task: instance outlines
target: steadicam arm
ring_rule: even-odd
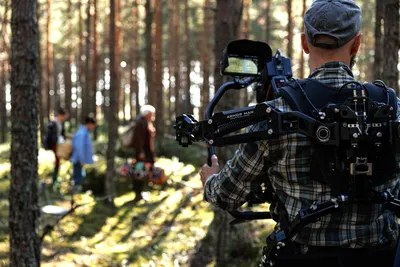
[[[177,132],[176,138],[180,145],[187,146],[193,142],[204,141],[210,145],[220,147],[248,142],[249,140],[256,141],[266,139],[280,135],[295,133],[300,133],[305,135],[311,137],[315,126],[318,122],[314,119],[299,112],[282,112],[274,107],[266,103],[262,103],[254,106],[216,113],[210,119],[197,122],[192,115],[184,115],[177,118],[176,128]],[[245,133],[241,133],[233,135],[228,135],[242,129],[265,120],[267,124],[267,129],[262,131]]]

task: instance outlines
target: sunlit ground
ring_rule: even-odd
[[[209,205],[203,201],[200,181],[198,177],[198,171],[191,165],[185,165],[177,159],[159,158],[157,164],[165,169],[169,179],[165,189],[155,185],[147,187],[143,200],[137,203],[133,202],[135,195],[129,188],[131,183],[124,177],[119,177],[117,183],[124,189],[115,200],[116,210],[109,208],[101,201],[96,201],[89,192],[75,196],[75,202],[80,203],[89,203],[76,210],[74,214],[66,217],[44,241],[42,249],[42,267],[58,266],[188,266],[190,258],[198,242],[205,237],[213,215]],[[0,205],[0,266],[8,266],[8,240],[7,217],[8,207],[7,194],[9,183],[7,173],[9,169],[9,162],[0,160]],[[70,208],[70,196],[51,193],[47,198],[41,195],[41,205],[54,204]],[[50,173],[52,154],[46,151],[41,151],[39,155],[41,179],[49,179],[42,173]],[[257,225],[255,235],[259,237],[256,241],[261,250],[263,239],[272,226],[268,221],[253,223]],[[54,222],[55,218],[48,215],[41,217],[40,224],[42,230],[45,225]],[[61,174],[67,176],[69,172],[69,162],[63,165]],[[254,267],[259,259],[254,259]]]

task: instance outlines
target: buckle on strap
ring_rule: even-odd
[[[369,160],[365,157],[356,157],[356,162],[354,163],[350,163],[350,174],[353,175],[364,175],[371,176],[372,174],[372,170],[373,164],[366,161]]]

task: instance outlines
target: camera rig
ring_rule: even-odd
[[[237,58],[237,53],[230,53],[229,44],[225,53],[225,58],[221,63],[222,74],[234,75],[234,81],[223,84],[219,89],[207,108],[205,120],[198,121],[191,115],[183,115],[176,118],[176,139],[181,146],[186,147],[195,142],[206,142],[209,147],[208,165],[211,165],[211,157],[214,153],[214,147],[219,147],[275,138],[281,135],[300,134],[309,138],[311,142],[321,149],[335,148],[343,144],[347,145],[346,152],[348,157],[342,170],[349,173],[348,178],[352,179],[353,185],[346,194],[340,194],[328,201],[321,203],[314,203],[308,208],[300,210],[294,221],[287,228],[275,233],[273,240],[267,240],[267,244],[264,248],[262,262],[263,266],[273,266],[280,249],[297,234],[301,228],[325,215],[340,209],[346,202],[359,202],[368,201],[376,203],[384,203],[400,217],[400,201],[389,192],[377,192],[373,190],[371,181],[374,171],[374,164],[369,154],[361,152],[364,147],[376,149],[389,146],[396,147],[400,138],[400,122],[396,121],[396,115],[389,101],[388,87],[384,86],[387,96],[387,102],[377,102],[370,98],[366,89],[362,84],[357,83],[351,88],[352,96],[347,98],[344,103],[336,104],[329,103],[322,108],[318,109],[309,101],[314,110],[309,114],[297,111],[283,112],[267,102],[258,103],[254,106],[219,112],[213,114],[213,110],[226,91],[244,88],[254,83],[279,80],[269,68],[261,68],[266,74],[261,74],[259,65],[257,70],[244,71],[242,77],[248,77],[244,79],[238,79],[239,72],[237,67],[233,73],[226,71],[227,67],[223,63],[232,54]],[[257,219],[269,219],[273,216],[268,212],[248,212],[230,211],[231,215],[239,222]],[[259,122],[265,122],[267,126],[265,130],[256,132],[234,133]],[[241,57],[258,64],[269,62],[267,58],[256,59],[254,54],[249,57]],[[242,44],[248,47],[251,41],[241,40],[234,45]],[[290,80],[290,76],[283,76],[284,85]],[[274,88],[275,93],[279,93],[279,86],[270,85]],[[298,84],[305,98],[309,100],[300,84]],[[368,195],[358,194],[366,191]],[[267,79],[268,73],[273,74]]]

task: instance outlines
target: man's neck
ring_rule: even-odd
[[[342,62],[349,66],[350,64],[350,59],[342,57],[338,57],[327,59],[316,57],[314,57],[310,55],[310,73],[316,69],[317,68],[329,62]]]

